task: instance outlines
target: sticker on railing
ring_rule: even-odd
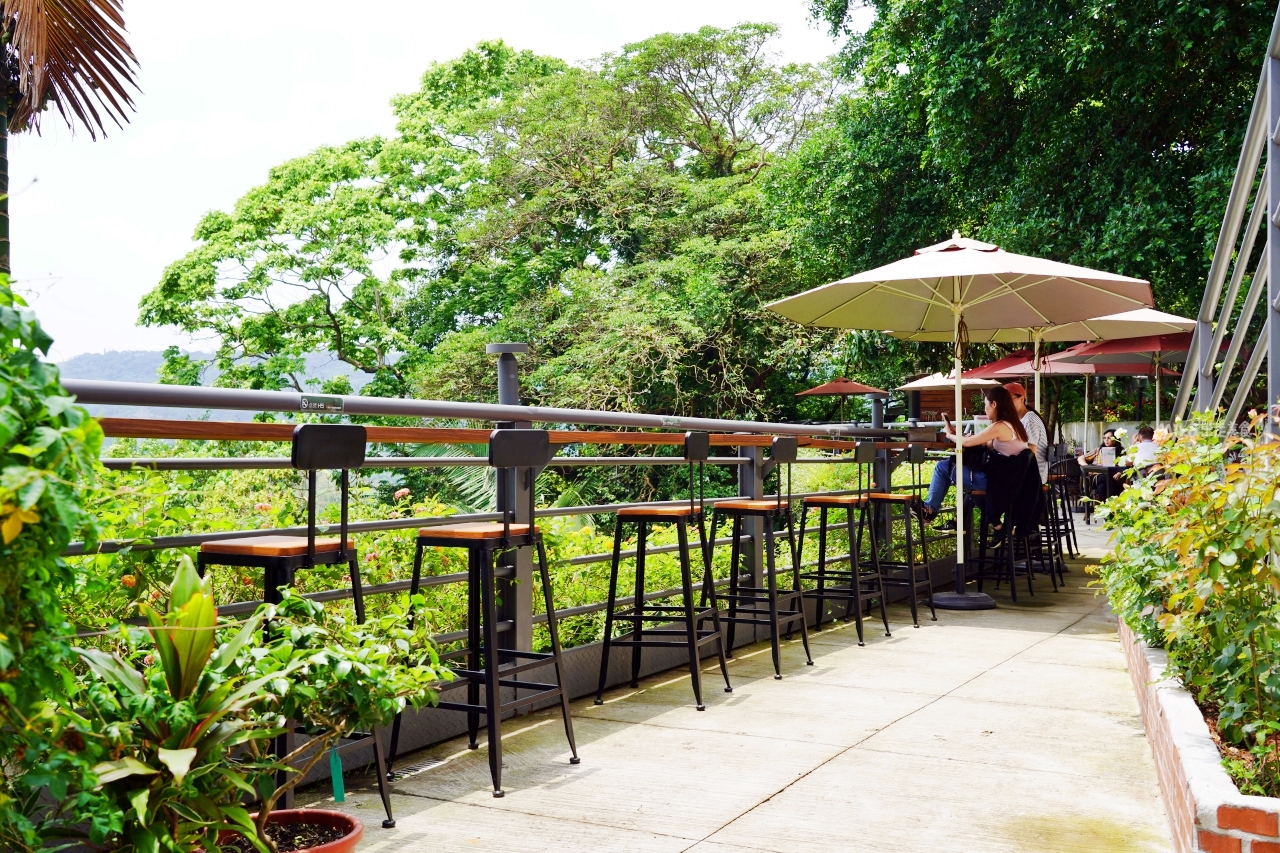
[[[826,427],[826,433],[831,436],[838,436],[842,434],[842,428],[838,427]]]
[[[663,416],[661,420],[663,427],[677,427],[681,426],[681,420],[679,417]]]
[[[341,413],[345,410],[342,397],[310,395],[301,395],[301,412],[320,412]]]

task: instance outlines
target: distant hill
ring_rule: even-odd
[[[163,351],[109,351],[102,353],[83,353],[58,364],[62,378],[147,383],[158,382],[158,372],[163,362]],[[197,419],[205,416],[205,410],[150,407],[89,405],[88,409],[93,416],[177,419]],[[313,379],[326,380],[346,374],[357,392],[371,379],[369,375],[352,371],[350,367],[326,353],[307,356],[307,377]],[[254,413],[245,411],[219,411],[216,419],[246,421],[251,419]],[[210,384],[216,380],[218,373],[211,366],[203,376],[204,384]],[[214,354],[205,352],[188,352],[195,360],[210,360]]]

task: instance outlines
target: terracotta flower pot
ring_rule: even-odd
[[[305,848],[306,853],[351,853],[362,838],[364,829],[363,823],[357,818],[344,812],[322,809],[291,809],[272,811],[268,823],[285,824],[306,824],[338,828],[344,833],[339,839],[313,847]],[[220,833],[219,843],[224,843],[224,837],[231,833]]]

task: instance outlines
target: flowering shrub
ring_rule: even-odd
[[[1100,513],[1115,536],[1115,548],[1098,569],[1115,611],[1148,643],[1168,650],[1172,669],[1213,716],[1224,740],[1248,750],[1245,759],[1229,761],[1227,766],[1245,792],[1280,796],[1280,490],[1280,443],[1264,440],[1256,434],[1263,421],[1255,416],[1250,430],[1223,438],[1221,425],[1206,415],[1184,425],[1173,438],[1166,437],[1157,459],[1157,476],[1136,479],[1123,493],[1106,503]]]

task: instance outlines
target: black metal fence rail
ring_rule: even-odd
[[[643,415],[518,406],[401,400],[345,396],[332,408],[349,415],[382,415],[461,418],[577,425],[732,431],[755,439],[737,448],[739,455],[710,457],[708,464],[737,467],[740,497],[763,498],[766,461],[759,439],[762,434],[892,439],[904,436],[907,424],[885,429],[867,429],[849,425],[805,425]],[[288,393],[67,380],[64,385],[84,403],[211,408],[287,412],[315,412],[315,397]],[[140,540],[107,540],[90,547],[74,542],[65,552],[67,556],[189,548],[224,539],[276,535],[306,535],[304,526],[184,534]],[[164,471],[287,469],[292,465],[287,457],[196,457],[192,458],[103,458],[103,465],[112,470],[138,469]],[[503,518],[497,511],[351,522],[347,527],[351,534],[411,529],[461,522],[495,521]],[[516,649],[532,644],[532,626],[546,621],[546,613],[533,613],[531,564],[523,572],[518,558],[515,591],[527,600],[511,609],[515,615],[500,627],[515,634]],[[567,456],[556,456],[547,467],[562,468],[601,466],[679,466],[687,463],[681,456]],[[433,468],[488,465],[487,458],[476,456],[393,456],[367,458],[364,469]],[[558,507],[535,510],[535,518],[614,514],[624,508],[682,505],[688,501],[675,500]],[[746,574],[756,586],[763,582],[764,544],[759,520],[748,520],[741,538]],[[817,456],[798,459],[799,464],[852,464],[855,460],[828,449]],[[364,595],[396,594],[409,590],[408,579],[364,587]],[[603,600],[556,610],[558,618],[586,615],[605,609]],[[306,597],[323,602],[345,600],[353,595],[350,587],[305,593]],[[423,588],[467,582],[467,572],[423,577]],[[220,615],[238,616],[253,612],[262,601],[246,601],[220,606]],[[572,556],[561,564],[578,566],[610,561],[612,552]],[[822,494],[853,494],[853,490],[793,493],[792,501]],[[674,588],[645,594],[646,601],[674,596],[680,591]],[[891,476],[892,460],[881,450],[881,477]],[[462,631],[437,635],[436,642],[449,643],[462,638]],[[651,555],[676,552],[677,544],[649,547]],[[319,525],[318,532],[335,533],[338,525]],[[713,540],[715,545],[731,544],[730,536]],[[791,534],[782,531],[777,537],[785,541]],[[634,550],[627,550],[622,558],[634,557]],[[636,433],[638,440],[652,433]]]

